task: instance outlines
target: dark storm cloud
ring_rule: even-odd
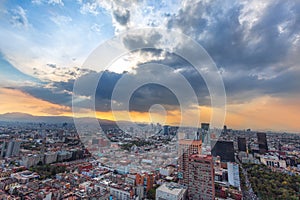
[[[300,78],[299,80],[300,74],[300,70],[290,70],[281,72],[279,75],[271,78],[264,78],[257,75],[240,74],[231,78],[225,79],[224,81],[227,94],[227,99],[229,104],[240,103],[244,103],[252,100],[253,98],[258,97],[263,95],[267,95],[275,97],[283,97],[287,98],[291,96],[292,97],[296,95],[300,94]]]
[[[145,34],[146,33],[142,31],[144,30],[137,30],[137,32],[135,34],[127,35],[123,39],[123,43],[127,49],[136,49],[140,47],[146,48],[155,46],[160,40],[162,37],[162,36],[159,32],[155,31]]]
[[[181,9],[175,18],[170,19],[168,25],[170,29],[175,28],[179,29],[195,39],[205,48],[219,67],[225,71],[223,78],[229,103],[240,102],[246,102],[256,97],[263,95],[267,95],[279,97],[287,97],[288,95],[299,94],[299,79],[300,75],[299,66],[299,59],[295,55],[300,53],[300,1],[279,1],[275,0],[268,4],[266,8],[260,13],[258,5],[253,11],[257,13],[257,19],[252,19],[250,11],[243,11],[250,7],[250,2],[241,5],[238,1],[229,3],[225,1],[214,1],[208,3],[201,1],[193,5],[189,4],[185,7]],[[245,17],[247,19],[242,23],[241,17]]]
[[[279,76],[268,79],[261,78],[256,75],[251,75],[241,74],[224,80],[228,99],[228,103],[243,103],[249,101],[254,97],[266,94],[273,96],[285,96],[291,93],[299,93],[300,78],[300,72],[289,71],[287,72],[283,72]],[[111,111],[111,106],[112,94],[117,82],[124,76],[128,76],[132,79],[140,79],[148,73],[155,73],[158,79],[165,79],[167,75],[162,72],[159,73],[154,71],[150,72],[143,71],[141,65],[135,74],[130,74],[126,73],[120,74],[107,71],[100,73],[96,73],[96,72],[84,75],[80,77],[82,86],[77,91],[77,95],[87,96],[91,94],[91,85],[102,75],[97,86],[95,97],[95,106],[97,111]],[[178,109],[178,100],[176,96],[178,94],[174,94],[167,88],[157,84],[146,84],[136,90],[131,97],[129,105],[130,110],[133,111],[146,112],[154,104],[160,104],[169,109]],[[55,82],[51,84],[52,88],[40,87],[23,87],[22,90],[38,98],[40,98],[56,104],[71,106],[72,98],[72,93],[74,80],[70,80],[67,82]],[[210,96],[204,81],[198,73],[186,63],[179,68],[177,64],[177,68],[180,72],[191,85],[198,97],[199,105],[210,105]],[[85,108],[88,100],[84,100],[78,106]],[[188,104],[190,96],[186,96],[185,100]],[[122,100],[116,103],[125,104]],[[180,61],[181,65],[184,61]],[[297,81],[290,81],[295,79]],[[168,78],[172,78],[170,75]]]
[[[71,92],[73,91],[73,87],[74,81],[72,78],[71,80],[69,80],[66,82],[61,81],[59,82],[52,82],[51,85],[55,90],[60,91],[64,91]]]
[[[155,76],[156,80],[154,82],[160,79],[164,79],[168,76],[170,83],[180,87],[180,84],[176,83],[172,74],[168,74],[162,71],[148,70],[144,70],[143,66],[139,66],[134,74],[126,72],[121,74],[108,71],[101,72],[99,73],[90,71],[90,72],[78,78],[77,82],[81,83],[77,86],[76,93],[77,96],[90,97],[95,93],[95,100],[91,99],[85,99],[76,105],[85,108],[87,101],[94,101],[96,110],[101,111],[111,111],[111,106],[112,94],[118,81],[124,76],[129,76],[130,80],[139,80],[151,74]],[[178,105],[177,94],[173,94],[168,88],[157,84],[145,84],[136,90],[131,97],[130,102],[130,110],[143,112],[148,111],[153,104],[159,104],[163,105],[168,109],[177,109]],[[71,79],[66,82],[61,81],[59,82],[53,82],[45,85],[22,87],[21,90],[35,97],[43,99],[52,103],[68,106],[72,106],[72,93],[75,80]],[[182,59],[173,55],[174,59],[179,62],[172,62],[171,55],[167,55],[168,59],[161,61],[152,61],[155,63],[170,65],[174,65],[178,69],[185,69],[182,74],[199,96],[199,99],[202,99],[201,104],[209,103],[207,99],[208,94],[207,89],[201,77],[197,77],[196,71],[191,68],[187,70],[185,65],[189,64]],[[157,51],[153,51],[153,55],[160,55],[161,52]],[[188,104],[190,97],[186,96],[184,101]],[[97,83],[97,88],[92,86]],[[132,87],[130,84],[125,87]],[[121,100],[121,104],[126,103]],[[152,50],[148,50],[149,53]]]
[[[113,72],[106,71],[99,74],[98,73],[98,78],[100,77],[97,87],[95,97],[95,106],[96,110],[101,111],[110,111],[111,109],[111,103],[112,93],[117,82],[122,76],[122,74],[115,73]],[[101,78],[100,76],[101,74]]]
[[[300,33],[299,22],[300,10],[299,8],[300,2],[296,1],[273,1],[264,11],[260,18],[254,23],[252,27],[248,28],[248,23],[241,24],[240,16],[241,17],[243,8],[248,6],[248,4],[242,5],[236,2],[229,6],[224,1],[215,1],[207,3],[202,1],[195,4],[189,5],[181,9],[177,16],[169,21],[168,28],[178,28],[187,34],[190,35],[200,42],[217,63],[228,69],[236,70],[253,69],[259,69],[263,67],[269,67],[273,64],[281,61],[285,59],[291,47],[299,44],[293,44],[291,40],[295,35]],[[278,27],[284,23],[285,25],[285,33],[280,33]]]
[[[179,107],[179,103],[175,94],[167,88],[163,86],[156,84],[148,84],[141,87],[132,95],[129,106],[130,110],[131,111],[148,112],[152,105],[159,104],[165,107],[166,110],[171,110],[178,109]]]
[[[208,90],[203,78],[195,68],[186,60],[180,56],[173,53],[165,53],[164,54],[162,50],[152,49],[146,49],[148,50],[144,50],[144,52],[151,53],[154,58],[153,60],[143,63],[146,64],[154,63],[161,64],[167,66],[168,66],[183,75],[185,79],[190,85],[198,96],[198,100],[200,105],[210,105],[210,101],[209,94]],[[167,75],[169,74],[162,74],[162,72],[157,72],[157,76],[163,79],[170,76]],[[157,59],[156,61],[155,57],[161,57],[162,53],[164,55],[163,59]],[[187,99],[189,98],[188,96]]]
[[[124,26],[129,22],[130,18],[130,11],[128,10],[114,10],[113,13],[113,15],[115,19],[119,24]]]
[[[42,86],[36,87],[38,86],[32,87],[34,86],[26,86],[28,87],[17,88],[19,89],[23,90],[22,91],[35,97],[52,103],[61,105],[70,106],[72,105],[72,95],[71,95],[63,90],[57,89],[59,88],[50,89],[46,87]]]
[[[147,112],[151,106],[155,104],[159,104],[163,105],[168,109],[177,109],[179,104],[175,94],[174,94],[167,88],[163,86],[158,84],[151,83],[149,84],[142,85],[135,90],[130,99],[129,105],[130,111]],[[118,101],[117,103],[122,104],[127,103],[122,99],[112,99],[112,94],[115,89],[117,82],[124,76],[128,76],[130,80],[138,80],[143,79],[144,76],[150,73],[158,75],[158,73],[154,71],[150,72],[146,72],[140,66],[134,75],[126,72],[122,74],[107,71],[103,72],[98,85],[95,100],[96,110],[107,111],[111,110],[111,100]],[[129,84],[125,86],[130,88],[133,86]],[[160,78],[165,78],[165,76],[156,76]],[[126,96],[130,94],[122,94]],[[188,97],[187,100],[188,103]]]
[[[50,67],[52,68],[56,68],[57,67],[56,64],[55,64],[50,63],[46,65]]]

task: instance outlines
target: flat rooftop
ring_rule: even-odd
[[[181,193],[186,190],[186,187],[183,186],[177,183],[169,182],[171,183],[165,183],[158,188],[157,190],[168,193],[175,195],[179,195]]]

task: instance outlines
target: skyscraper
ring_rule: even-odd
[[[214,175],[213,160],[213,159],[211,155],[191,155],[189,158],[188,168],[189,172],[188,177],[188,195],[189,199],[206,200],[213,200],[215,197]]]
[[[210,135],[209,128],[210,124],[208,123],[201,123],[201,136],[203,145],[206,146],[210,144],[210,138],[211,140]]]
[[[242,151],[246,152],[247,148],[246,150],[246,138],[240,137],[238,137],[238,151]]]
[[[259,153],[262,154],[266,153],[268,150],[267,142],[266,133],[260,132],[258,132],[257,135],[257,141],[259,148]]]
[[[234,154],[234,148],[233,141],[217,141],[213,147],[211,152],[214,157],[220,156],[221,161],[224,162],[233,162],[235,161]]]
[[[178,177],[180,181],[179,182],[186,185],[188,184],[188,160],[190,155],[199,154],[201,154],[202,146],[202,142],[200,137],[198,133],[195,138],[198,140],[187,140],[185,139],[179,140],[179,149],[178,154],[179,158],[178,163],[179,164]]]
[[[227,134],[227,126],[225,124],[223,128],[223,133],[226,134]]]
[[[170,127],[168,125],[164,125],[163,128],[163,134],[165,135],[169,135],[169,133]]]
[[[204,131],[208,131],[209,129],[209,123],[201,123],[201,129]]]

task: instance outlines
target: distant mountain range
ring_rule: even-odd
[[[27,122],[40,123],[73,123],[73,117],[61,116],[35,116],[30,114],[14,112],[12,113],[10,113],[0,114],[0,121],[9,122],[24,122],[29,123]],[[102,119],[98,119],[101,123],[102,124],[115,124],[115,122],[113,121]],[[91,118],[86,118],[88,117],[84,118],[80,118],[80,120],[83,120],[88,122]]]

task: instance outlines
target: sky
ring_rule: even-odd
[[[131,80],[140,80],[151,76],[158,81],[167,80],[170,85],[178,88],[184,96],[185,92],[182,85],[176,82],[176,74],[181,74],[195,92],[199,105],[192,104],[189,94],[183,97],[184,106],[178,101],[178,96],[169,88],[156,84],[141,85],[131,96],[129,105],[131,120],[138,122],[162,122],[177,125],[183,116],[187,125],[197,117],[197,112],[201,112],[201,122],[210,121],[212,113],[218,113],[218,107],[213,111],[208,87],[205,80],[186,59],[164,49],[144,49],[132,51],[114,61],[108,70],[100,64],[89,68],[83,66],[87,58],[98,46],[127,31],[139,28],[157,27],[187,35],[202,46],[214,62],[223,81],[226,94],[226,115],[225,122],[228,128],[300,132],[300,65],[300,1],[290,0],[271,0],[267,1],[253,0],[188,0],[184,1],[174,0],[151,1],[135,0],[130,1],[120,0],[113,1],[103,0],[30,0],[23,1],[13,0],[2,0],[0,4],[0,114],[11,112],[20,112],[43,116],[72,116],[72,102],[81,107],[78,116],[91,116],[95,114],[99,118],[115,120],[120,119],[128,111],[121,107],[113,113],[111,104],[124,105],[121,99],[114,99],[113,92],[116,85],[125,76]],[[160,70],[147,70],[143,66],[150,63],[168,65],[171,70],[170,74]],[[123,41],[126,48],[145,42],[144,36],[138,35]],[[91,81],[101,77],[96,87],[95,97],[87,94],[85,89],[90,86]],[[73,85],[79,79],[84,85],[76,98],[72,98],[74,94]],[[171,36],[166,43],[171,46],[179,42]],[[95,104],[95,112],[86,105],[92,100]],[[154,43],[160,40],[160,36],[151,38]],[[184,107],[184,114],[180,110],[180,106]]]

